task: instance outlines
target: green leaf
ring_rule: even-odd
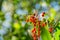
[[[51,35],[47,29],[43,28],[42,29],[41,35],[42,39],[43,40],[52,40],[52,39]]]
[[[55,40],[59,40],[60,32],[60,30],[57,29],[57,32],[54,33],[55,39]]]
[[[12,39],[10,40],[17,40],[19,39],[15,36],[12,36]]]

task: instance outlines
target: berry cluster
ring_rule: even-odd
[[[38,15],[36,14],[38,13],[31,15],[30,16],[26,21],[27,22],[31,22],[34,26],[34,28],[32,30],[32,34],[33,40],[38,40],[39,37],[40,39],[41,29],[40,31],[41,27],[45,27],[47,24],[44,20],[43,18],[43,21],[39,20],[40,16],[44,17],[45,16],[45,12],[41,12],[43,13],[39,16],[39,13]],[[51,33],[52,30],[51,29],[53,28],[50,28],[49,32],[50,31]],[[38,28],[35,27],[38,26]]]

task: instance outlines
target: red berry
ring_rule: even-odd
[[[37,40],[35,36],[33,39],[36,40]]]
[[[36,26],[36,24],[33,25]]]
[[[41,22],[42,21],[38,21],[38,26],[40,26]]]
[[[53,30],[53,28],[51,26],[49,29],[49,32],[52,32]]]
[[[42,17],[44,17],[45,13],[44,11],[42,14]]]
[[[30,22],[33,22],[33,20],[34,19],[30,18]]]
[[[43,24],[42,22],[42,27],[46,26],[46,25],[45,21]]]
[[[34,40],[36,40],[37,39],[36,32],[33,37]]]
[[[35,33],[36,32],[36,28],[35,27],[32,31],[32,33]]]

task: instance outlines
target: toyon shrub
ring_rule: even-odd
[[[43,28],[45,28],[48,25],[48,23],[45,17],[45,15],[46,13],[45,12],[42,12],[41,14],[35,13],[31,15],[28,15],[29,17],[27,17],[26,21],[27,23],[29,22],[32,23],[34,27],[33,28],[31,32],[32,33],[33,40],[40,40],[40,36],[41,36],[41,34],[44,35],[42,34],[43,32],[42,30],[43,30]],[[53,27],[49,27],[48,29],[45,29],[49,31],[49,33],[52,33],[53,32]],[[49,40],[48,38],[46,39]],[[45,30],[44,31],[45,31]],[[48,32],[47,32],[48,33]],[[48,36],[47,37],[48,37]],[[51,40],[51,39],[50,40]]]

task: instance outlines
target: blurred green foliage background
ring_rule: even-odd
[[[31,34],[31,30],[29,30],[33,28],[32,24],[31,26],[30,23],[26,23],[25,21],[27,16],[34,13],[34,10],[37,10],[39,12],[37,13],[45,12],[49,15],[52,14],[51,18],[52,16],[52,18],[48,20],[52,21],[50,20],[53,19],[54,16],[56,22],[60,17],[60,0],[0,0],[0,40],[32,40]],[[42,40],[41,38],[40,40]],[[55,15],[56,15],[56,16],[55,17]],[[57,28],[57,30],[58,30],[58,29]],[[60,32],[60,31],[59,30],[59,32]]]

